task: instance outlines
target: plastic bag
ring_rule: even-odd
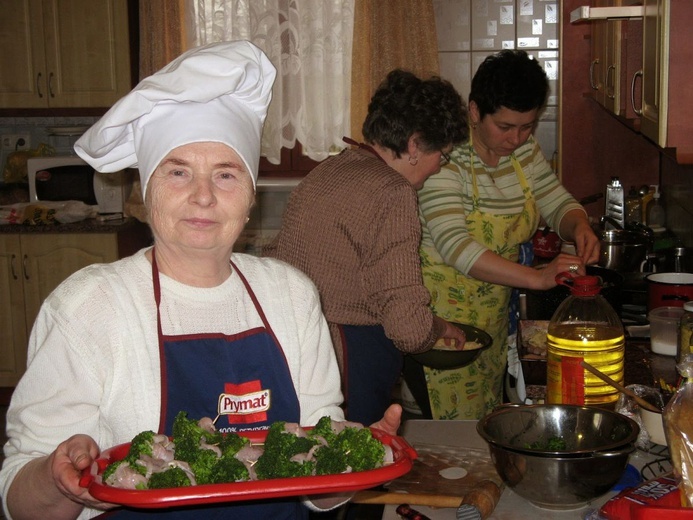
[[[43,201],[39,203],[20,203],[4,206],[0,206],[0,224],[42,225],[66,224],[80,221],[97,216],[97,210],[96,206],[91,206],[79,201],[67,201],[59,202]]]
[[[685,382],[679,388],[666,406],[663,415],[666,435],[673,466],[673,472],[679,481],[679,487],[681,494],[681,505],[685,507],[693,507],[693,355],[686,355],[677,366],[677,370],[685,378]]]
[[[615,411],[636,421],[640,427],[640,431],[635,443],[636,447],[645,450],[649,449],[650,442],[653,442],[650,433],[644,425],[639,406],[635,400],[625,394],[621,393],[615,406]],[[637,395],[662,410],[664,407],[664,400],[661,393],[658,389],[642,385],[628,385],[628,389],[632,391]]]

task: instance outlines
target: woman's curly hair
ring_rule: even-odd
[[[421,79],[412,73],[401,69],[397,69],[390,72],[378,88],[369,103],[368,114],[363,125],[362,132],[366,141],[386,147],[394,151],[399,158],[407,149],[409,138],[415,135],[423,151],[427,152],[441,150],[451,145],[456,145],[468,139],[468,116],[466,104],[451,83],[438,77]]]
[[[519,112],[527,112],[534,109],[541,109],[546,102],[549,89],[548,80],[545,72],[539,63],[522,50],[503,50],[486,58],[479,67],[472,80],[469,102],[474,101],[479,109],[479,114],[482,119],[485,115],[494,113],[502,107]]]

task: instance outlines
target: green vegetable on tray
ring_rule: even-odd
[[[127,456],[107,466],[102,475],[102,481],[107,485],[127,489],[157,489],[206,484],[227,483],[301,476],[326,475],[371,470],[383,465],[386,458],[386,448],[368,429],[352,423],[341,424],[326,416],[321,418],[312,430],[304,430],[297,425],[280,421],[270,426],[263,445],[252,446],[249,439],[234,433],[223,434],[215,430],[210,420],[205,422],[188,418],[186,412],[179,412],[174,421],[171,438],[148,431],[142,432],[133,437]]]

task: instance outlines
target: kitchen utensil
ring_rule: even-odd
[[[641,407],[655,412],[660,411],[653,405],[636,394],[631,390],[625,387],[612,379],[612,378],[600,371],[589,363],[582,361],[581,366],[602,380],[635,400]]]
[[[101,482],[100,475],[109,464],[126,457],[131,443],[122,444],[103,451],[97,461],[84,471],[79,486],[87,488],[93,497],[111,503],[140,508],[161,508],[249,500],[353,491],[375,487],[405,474],[412,468],[413,460],[417,457],[416,452],[403,438],[390,435],[377,429],[372,429],[373,436],[392,448],[395,462],[373,470],[341,474],[260,480],[222,484],[209,484],[165,489],[143,490],[130,490],[109,486]],[[263,443],[268,431],[240,432],[254,443]]]
[[[600,255],[598,264],[602,267],[615,270],[621,273],[638,272],[642,263],[646,258],[648,250],[648,239],[644,234],[633,231],[620,229],[611,229],[598,232],[598,236],[600,240]]]
[[[650,311],[658,307],[672,306],[675,307],[683,307],[684,303],[688,301],[693,301],[693,274],[689,273],[663,273],[659,272],[645,276],[647,291],[647,309]]]
[[[492,340],[489,334],[478,328],[468,324],[454,324],[465,333],[467,344],[466,342],[464,350],[445,350],[435,346],[431,349],[427,351],[411,355],[412,359],[425,366],[432,368],[441,370],[458,368],[472,363],[483,351],[491,346]],[[468,343],[473,348],[468,348]]]
[[[624,189],[618,177],[612,177],[610,182],[606,188],[606,194],[605,211],[606,215],[611,217],[618,221],[621,227],[623,227],[625,223],[625,200]]]
[[[597,407],[583,407],[571,405],[503,405],[477,422],[477,432],[488,444],[495,467],[504,482],[516,493],[539,507],[560,510],[579,508],[609,491],[620,479],[627,465],[629,455],[633,450],[640,429],[635,421],[616,412]],[[532,449],[532,445],[545,444],[552,438],[562,439],[566,445],[566,450]]]
[[[648,317],[650,324],[650,338],[651,350],[658,354],[672,356],[676,356],[679,330],[679,322],[685,311],[682,307],[667,307],[654,308],[648,313]]]

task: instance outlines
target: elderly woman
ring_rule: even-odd
[[[324,414],[342,420],[337,365],[316,289],[304,274],[279,261],[232,254],[232,248],[247,219],[253,202],[262,126],[270,99],[275,70],[262,52],[247,42],[229,42],[193,49],[144,81],[118,103],[74,145],[78,154],[102,172],[138,166],[155,245],[113,264],[90,266],[71,276],[46,299],[30,338],[28,370],[15,390],[7,417],[8,440],[0,482],[6,514],[15,520],[51,517],[57,519],[91,518],[114,505],[100,503],[78,484],[81,470],[89,467],[102,449],[128,441],[140,431],[152,430],[170,434],[175,413],[187,410],[189,417],[216,417],[219,431],[262,429],[279,420],[312,425]],[[156,515],[171,518],[304,518],[308,511],[299,500],[290,500],[168,511]],[[239,399],[264,391],[270,398],[247,415],[223,407],[221,396]],[[401,409],[392,409],[378,426],[393,433],[398,428]],[[108,518],[145,518],[151,514],[120,509]]]
[[[415,191],[448,160],[447,152],[467,138],[466,106],[451,84],[436,77],[422,79],[407,71],[395,70],[388,74],[371,99],[363,129],[365,143],[347,142],[358,146],[328,159],[311,171],[291,195],[278,236],[265,252],[302,270],[316,283],[342,367],[347,419],[368,424],[373,417],[380,417],[391,401],[393,388],[400,377],[404,354],[429,350],[439,338],[444,338],[462,348],[465,336],[455,326],[433,315],[429,306],[430,298],[422,282],[418,249],[421,235]]]
[[[564,270],[585,275],[585,265],[597,262],[600,244],[592,230],[585,211],[563,187],[547,162],[532,134],[548,94],[548,80],[540,64],[523,51],[507,50],[490,56],[481,64],[472,81],[469,103],[471,132],[469,141],[453,150],[450,164],[427,181],[418,193],[423,228],[421,252],[424,281],[432,295],[432,304],[435,314],[451,321],[473,324],[493,336],[493,345],[468,367],[447,371],[425,369],[433,418],[479,419],[500,402],[508,348],[508,304],[512,287],[546,290],[556,285],[555,275]],[[541,217],[564,238],[575,243],[577,255],[560,254],[542,270],[517,263],[520,245],[532,237]]]

